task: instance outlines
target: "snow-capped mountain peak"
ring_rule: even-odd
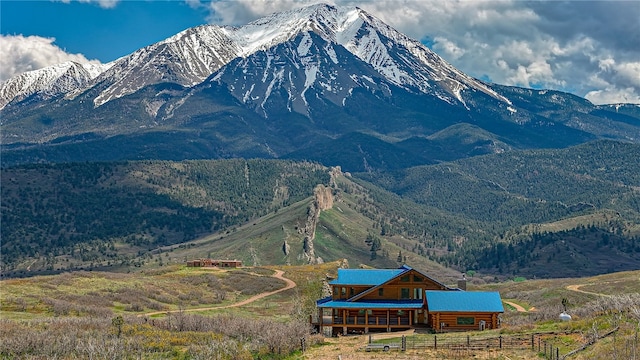
[[[13,101],[20,101],[30,96],[37,94],[43,99],[49,98],[58,94],[65,93],[87,85],[102,72],[109,68],[111,64],[90,63],[82,64],[71,61],[67,61],[62,63],[20,74],[4,82],[0,87],[0,110]]]
[[[363,164],[361,171],[370,171],[369,159],[392,169],[409,155],[411,163],[450,161],[450,151],[470,156],[517,147],[528,148],[568,146],[602,137],[637,142],[640,137],[637,106],[595,107],[585,99],[565,93],[486,84],[459,71],[425,46],[357,7],[314,6],[273,14],[240,27],[205,25],[191,28],[102,66],[67,63],[20,75],[1,85],[0,98],[0,142],[14,160],[89,159],[92,152],[100,153],[100,159],[272,157],[300,158],[334,164]]]
[[[265,50],[271,47],[292,39],[301,32],[308,31],[313,31],[327,40],[335,42],[338,33],[342,32],[349,22],[353,22],[359,20],[358,13],[362,10],[352,7],[335,7],[324,4],[317,4],[311,6],[272,14],[240,27],[232,28],[226,28],[229,34],[242,48],[242,56],[245,57],[261,50]]]
[[[363,61],[373,66],[377,71],[391,82],[399,86],[416,89],[421,92],[432,94],[448,102],[459,101],[465,103],[461,93],[465,89],[478,90],[509,104],[509,100],[501,96],[483,83],[468,76],[456,69],[419,42],[399,32],[375,17],[356,7],[336,7],[324,4],[317,4],[305,8],[286,11],[270,15],[238,28],[226,28],[228,34],[242,49],[242,56],[246,57],[258,51],[267,49],[292,39],[300,33],[308,31],[314,32],[329,42],[339,44]]]
[[[116,61],[113,67],[96,79],[96,82],[103,82],[110,84],[94,101],[95,106],[99,106],[109,101],[132,93],[148,85],[163,82],[172,82],[188,87],[195,85],[201,82],[214,72],[240,54],[240,48],[229,38],[220,26],[206,25],[188,29],[160,42],[146,47]]]
[[[77,71],[77,80],[62,80],[63,85],[50,85],[51,78],[57,78],[64,65],[39,70],[38,81],[33,80],[34,75],[25,74],[19,79],[12,79],[3,85],[0,102],[0,109],[19,95],[23,98],[37,92],[66,93],[66,98],[71,99],[93,86],[100,86],[99,95],[92,100],[96,106],[135,92],[149,85],[165,82],[176,83],[186,87],[197,85],[235,59],[244,58],[292,40],[303,32],[313,32],[329,43],[341,46],[362,61],[369,64],[383,77],[393,84],[414,92],[429,94],[437,97],[448,103],[465,103],[464,94],[466,90],[480,91],[506,103],[511,103],[483,83],[460,72],[422,44],[399,32],[375,17],[356,7],[336,7],[324,4],[317,4],[311,6],[272,14],[240,27],[205,25],[187,29],[169,38],[141,49],[112,63],[108,69]],[[71,68],[67,64],[64,73]]]

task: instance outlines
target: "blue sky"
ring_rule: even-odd
[[[206,18],[208,13],[204,8],[192,8],[184,2],[174,1],[124,1],[111,8],[103,8],[98,4],[74,2],[68,3],[48,1],[9,1],[1,0],[1,18],[0,27],[3,34],[21,34],[25,36],[32,35],[56,39],[55,43],[69,53],[83,53],[89,59],[97,59],[103,62],[109,62],[143,47],[165,39],[187,28],[207,23]]]
[[[472,76],[500,84],[567,91],[585,97],[595,103],[640,102],[640,1],[531,1],[509,0],[325,0],[329,4],[357,6],[412,37],[421,40],[453,65]],[[309,5],[318,0],[139,0],[99,0],[21,1],[1,0],[0,5],[0,82],[20,73],[68,60],[109,62],[143,47],[171,36],[186,28],[203,24],[241,25],[273,12]]]

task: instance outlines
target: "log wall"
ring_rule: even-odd
[[[485,329],[494,329],[498,327],[497,313],[475,313],[471,312],[459,313],[437,313],[429,312],[429,323],[434,330],[441,331],[480,330],[480,321],[485,321]],[[458,324],[458,318],[473,318],[473,324]]]

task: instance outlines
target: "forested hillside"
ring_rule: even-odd
[[[459,271],[472,271],[491,276],[577,276],[632,269],[640,267],[640,175],[637,169],[640,145],[602,141],[562,150],[515,151],[396,171],[348,174],[313,163],[274,160],[158,161],[29,165],[2,169],[2,273],[27,275],[34,270],[63,271],[67,269],[113,267],[124,269],[149,263],[184,262],[187,257],[222,256],[236,258],[251,264],[298,264],[347,259],[355,265],[386,267],[408,262],[440,271],[434,262]]]
[[[267,160],[226,160],[173,162],[153,161],[112,163],[83,163],[25,166],[2,170],[2,267],[8,270],[25,259],[50,258],[49,268],[53,270],[55,258],[64,254],[86,262],[110,259],[112,263],[128,263],[133,257],[164,245],[181,243],[209,233],[241,224],[310,196],[315,185],[329,183],[329,175],[326,168],[311,163]]]
[[[417,167],[396,172],[359,174],[359,176],[407,199],[472,222],[476,225],[475,231],[461,232],[458,237],[434,236],[429,228],[423,242],[425,248],[446,247],[448,252],[433,252],[437,261],[463,269],[475,269],[506,274],[522,274],[544,276],[553,276],[570,271],[572,275],[601,273],[618,269],[631,269],[638,266],[640,223],[640,173],[638,169],[639,145],[607,141],[600,141],[562,150],[543,150],[521,151],[477,157],[431,166]],[[557,226],[542,226],[554,222]],[[566,266],[567,270],[557,269]]]

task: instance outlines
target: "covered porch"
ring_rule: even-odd
[[[339,334],[363,333],[402,330],[411,328],[413,323],[419,321],[418,317],[423,317],[423,301],[377,302],[373,301],[363,302],[354,302],[329,300],[322,303],[318,302],[318,315],[316,320],[311,323],[318,328],[319,332],[322,332],[324,328],[331,328],[334,335]]]

